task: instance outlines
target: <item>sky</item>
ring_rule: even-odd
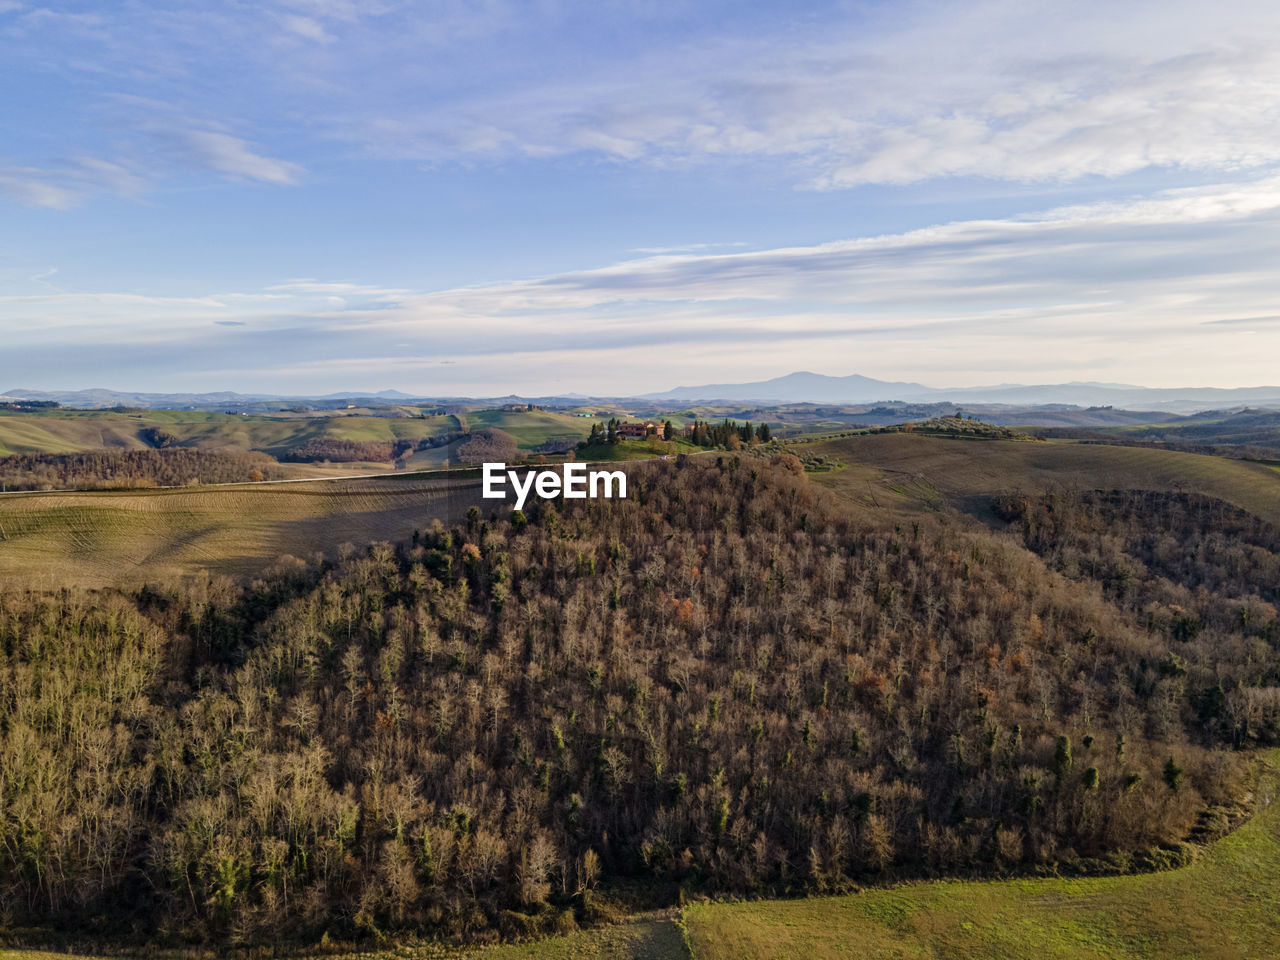
[[[432,0],[117,0],[101,3],[0,1],[0,388],[315,394],[389,388],[429,396],[634,395],[690,384],[753,381],[801,370],[951,386],[1103,380],[1163,387],[1274,385],[1280,374],[1280,3],[1244,0],[766,3],[743,0]]]

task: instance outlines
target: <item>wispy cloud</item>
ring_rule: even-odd
[[[65,5],[0,1],[0,82],[33,93],[13,100],[12,134],[0,148],[0,195],[81,231],[116,211],[57,213],[102,196],[138,197],[123,219],[142,249],[159,250],[167,216],[207,214],[228,199],[216,236],[187,238],[173,256],[101,256],[100,279],[85,280],[87,255],[51,239],[11,269],[14,295],[0,298],[0,369],[70,371],[65,342],[95,347],[94,360],[153,379],[159,366],[190,379],[253,364],[243,375],[323,379],[323,369],[449,376],[455,385],[500,381],[527,386],[553,368],[580,371],[579,389],[650,389],[658,377],[674,381],[766,376],[794,367],[966,382],[979,370],[1017,380],[1027,367],[1126,380],[1264,379],[1280,347],[1273,265],[1280,256],[1280,63],[1280,8],[1271,2],[978,0],[968,3],[754,5],[749,16],[730,0],[680,4],[266,0],[258,4],[119,3],[64,17]],[[455,203],[456,250],[404,214],[458,182],[491,205]],[[254,188],[294,187],[279,209],[317,202],[316,217],[280,217],[228,257],[225,237],[263,222]],[[342,220],[381,231],[380,213],[397,222],[377,241],[341,253],[298,233]],[[810,226],[780,208],[818,209],[827,203],[849,215]],[[642,236],[630,232],[638,189],[653,191]],[[439,278],[453,268],[496,282],[466,286]],[[576,264],[579,268],[526,276],[529,263]],[[59,263],[58,286],[30,278],[46,263]],[[1125,189],[1145,195],[1103,203],[1076,201]],[[794,188],[854,191],[835,198],[789,195]],[[723,235],[750,239],[750,246],[704,242]],[[507,203],[526,189],[541,205]],[[674,206],[705,186],[692,210]],[[629,250],[620,263],[593,250]]]
[[[1264,315],[1266,316],[1242,317],[1210,320],[1202,321],[1207,325],[1238,325],[1273,324],[1280,323],[1280,315]]]
[[[282,17],[282,23],[288,31],[304,39],[320,43],[332,43],[335,39],[318,20],[311,17],[290,14]]]
[[[70,209],[92,196],[104,193],[133,197],[141,192],[143,179],[123,163],[97,157],[79,156],[54,167],[0,167],[0,192],[26,206],[59,210]]]
[[[12,168],[8,170],[0,170],[0,192],[26,206],[56,209],[67,209],[75,205],[78,199],[77,193],[68,187],[57,177],[48,172],[30,168]]]
[[[894,4],[882,19],[797,29],[782,37],[726,35],[586,67],[574,75],[442,102],[434,99],[393,112],[373,101],[347,113],[337,134],[360,139],[383,153],[436,160],[465,155],[552,157],[582,153],[663,165],[757,158],[788,162],[797,183],[828,189],[956,176],[1050,182],[1122,174],[1153,167],[1219,171],[1259,168],[1280,161],[1280,144],[1269,132],[1280,117],[1280,50],[1269,39],[1280,26],[1280,12],[1271,4],[1239,2],[1230,14],[1177,0],[1171,3],[1077,4],[978,3],[952,6]]]
[[[1035,301],[1076,303],[1124,299],[1132,290],[1179,292],[1207,303],[1225,289],[1244,276],[1261,284],[1266,259],[1275,241],[1266,239],[1280,208],[1280,179],[1267,179],[1249,183],[1167,191],[1153,198],[1061,208],[1032,216],[950,223],[904,233],[750,252],[665,254],[547,278],[439,292],[410,299],[416,310],[462,320],[525,314],[558,323],[566,311],[611,310],[652,312],[658,304],[730,304],[730,314],[757,313],[772,303],[791,313],[856,307],[892,313],[910,306],[946,304],[953,311],[992,311]],[[1206,252],[1198,227],[1212,223],[1233,224],[1234,238]],[[844,315],[843,325],[856,326],[857,315]]]
[[[301,166],[291,162],[269,157],[257,152],[253,144],[223,132],[211,130],[187,130],[180,136],[198,162],[229,177],[282,185],[292,185],[297,183],[302,172]]]
[[[730,6],[650,8],[603,9],[600,4],[448,4],[358,3],[345,0],[280,0],[255,6],[162,8],[146,2],[82,16],[33,7],[13,16],[23,41],[11,62],[103,80],[87,86],[92,99],[166,102],[187,116],[206,118],[182,132],[189,163],[232,179],[282,185],[298,183],[311,158],[350,143],[368,157],[436,164],[583,157],[663,167],[748,161],[791,185],[827,189],[961,177],[1038,182],[1117,176],[1152,168],[1215,173],[1265,169],[1280,162],[1280,45],[1280,8],[1266,0],[1050,3],[995,0],[939,5],[918,0],[860,9],[814,7],[785,19],[741,16]],[[79,195],[64,185],[10,173],[3,189],[24,202],[58,208]],[[145,137],[157,121],[140,111],[97,118],[100,142]],[[103,187],[129,193],[137,181],[102,179]],[[92,114],[73,120],[74,138],[85,139]],[[259,146],[263,140],[287,141],[287,150]],[[48,166],[17,154],[16,166]]]
[[[716,249],[721,249],[748,246],[743,242],[729,242],[709,243],[703,242],[661,247],[642,247],[632,248],[631,252],[646,254],[660,254],[693,252]]]
[[[266,288],[269,292],[281,292],[295,294],[317,294],[349,296],[353,295],[366,298],[387,299],[399,299],[413,292],[407,289],[383,287],[374,285],[345,282],[326,282],[313,279],[294,279],[285,282],[271,285]]]
[[[243,373],[325,383],[324,373],[397,376],[393,385],[421,391],[415,371],[440,383],[442,361],[450,359],[447,382],[483,394],[544,387],[548,370],[568,364],[579,373],[573,389],[638,392],[682,380],[751,378],[802,368],[910,379],[933,373],[935,382],[964,384],[981,372],[1003,380],[1025,379],[1028,372],[1165,384],[1205,382],[1207,370],[1232,371],[1219,385],[1274,379],[1272,358],[1280,349],[1280,328],[1262,323],[1274,306],[1274,263],[1280,256],[1280,179],[1169,191],[1132,201],[1057,208],[1038,215],[953,222],[919,230],[828,243],[750,251],[663,254],[534,279],[422,292],[367,283],[294,278],[256,291],[180,297],[55,294],[0,298],[0,321],[29,355],[64,341],[72,329],[80,343],[148,343],[147,355],[172,349],[193,375],[253,358]]]

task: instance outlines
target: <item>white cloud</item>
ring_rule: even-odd
[[[122,163],[101,158],[84,156],[76,158],[74,162],[82,179],[122,196],[133,197],[141,193],[144,187],[144,179],[138,173]]]
[[[27,206],[55,209],[67,209],[75,205],[78,199],[77,193],[54,181],[47,173],[38,170],[18,168],[18,169],[0,170],[0,192]]]
[[[282,23],[289,32],[308,40],[321,43],[330,43],[335,40],[334,36],[328,32],[320,22],[312,18],[293,14],[282,17]]]
[[[585,66],[571,74],[511,84],[450,100],[402,96],[414,83],[412,69],[393,77],[399,94],[385,88],[336,106],[337,135],[361,140],[383,154],[439,161],[467,155],[551,157],[582,153],[658,164],[714,162],[728,158],[769,158],[790,162],[797,181],[817,188],[842,188],[868,183],[909,183],[940,177],[984,177],[1021,181],[1064,181],[1092,175],[1112,177],[1152,167],[1207,171],[1254,169],[1280,162],[1280,140],[1271,135],[1280,118],[1280,7],[1250,0],[1209,7],[1186,0],[1162,3],[1064,3],[992,2],[950,5],[893,4],[874,22],[827,23],[777,36],[694,37],[683,47],[660,46],[643,54]]]
[[[650,316],[651,326],[662,327],[661,305],[731,304],[722,309],[737,322],[745,314],[781,310],[789,317],[820,309],[829,310],[832,322],[854,329],[859,318],[842,310],[870,310],[877,316],[912,306],[946,304],[952,312],[982,312],[1034,302],[1112,300],[1128,291],[1178,290],[1202,300],[1245,277],[1263,287],[1263,276],[1248,272],[1279,250],[1271,234],[1280,204],[1280,177],[1241,184],[1174,190],[1128,202],[1065,207],[1034,216],[957,222],[897,234],[751,252],[664,254],[547,278],[443,291],[407,300],[420,315],[469,323],[521,315],[538,324],[564,323],[566,313],[601,310]],[[1231,224],[1231,239],[1206,249],[1203,228]],[[1269,219],[1250,225],[1250,217],[1269,214]]]
[[[279,0],[261,5],[161,7],[144,2],[71,18],[31,10],[20,15],[25,42],[13,62],[99,80],[98,98],[114,108],[67,122],[68,157],[113,153],[151,157],[142,140],[161,125],[175,126],[191,161],[233,179],[284,185],[298,183],[308,157],[350,142],[370,156],[437,164],[579,155],[665,167],[750,160],[788,184],[828,190],[956,177],[1038,182],[1113,177],[1153,168],[1224,174],[1280,165],[1280,66],[1280,7],[1268,0],[1131,0],[1122,4],[1092,0],[989,0],[944,5],[923,0],[784,14],[737,15],[731,9],[626,5],[622,12],[591,4],[442,3],[426,5],[350,0]],[[65,185],[11,176],[2,189],[28,204],[70,206],[82,193]],[[252,141],[288,137],[288,157],[275,157]],[[101,187],[129,195],[140,188],[126,176]],[[119,160],[131,177],[146,165]],[[168,167],[151,170],[148,181],[170,174]],[[82,143],[95,122],[97,144]],[[18,156],[19,167],[48,165]]]
[[[136,196],[142,187],[142,177],[121,163],[96,157],[80,156],[65,164],[50,168],[20,167],[0,168],[0,192],[27,206],[63,210],[74,207],[92,195],[109,192],[124,196]]]
[[[285,282],[268,286],[266,291],[299,294],[354,295],[380,300],[401,298],[413,292],[403,288],[392,288],[346,282],[324,282],[308,278],[290,280]]]
[[[182,133],[182,139],[200,162],[229,177],[283,185],[296,185],[303,169],[298,164],[257,154],[249,142],[219,131],[209,130],[190,130]]]
[[[776,249],[665,254],[541,278],[417,293],[380,284],[295,278],[254,291],[185,297],[149,297],[130,294],[41,294],[0,298],[0,326],[27,354],[68,341],[171,349],[173,363],[223,371],[244,357],[261,373],[326,386],[325,370],[370,381],[394,374],[401,389],[426,389],[410,379],[417,371],[438,385],[443,359],[456,389],[485,394],[550,389],[549,370],[575,370],[562,389],[616,393],[645,391],[682,382],[753,379],[804,368],[960,385],[978,380],[1099,379],[1153,384],[1235,385],[1273,381],[1280,332],[1275,316],[1274,264],[1280,257],[1280,177],[1167,192],[1126,202],[1064,207],[1033,216],[955,222],[903,233]]]

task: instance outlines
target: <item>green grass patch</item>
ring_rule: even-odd
[[[500,429],[516,437],[521,448],[531,450],[550,440],[584,440],[589,433],[592,420],[549,411],[521,411],[483,410],[466,414],[466,419],[471,429],[492,428]]]
[[[687,453],[701,452],[703,448],[695,446],[683,440],[665,441],[654,439],[645,440],[621,440],[614,444],[603,443],[590,445],[576,451],[575,455],[578,460],[589,461],[620,461],[644,459]]]

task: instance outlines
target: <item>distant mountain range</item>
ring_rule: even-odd
[[[261,409],[264,405],[309,404],[333,407],[351,403],[386,406],[405,403],[532,403],[563,406],[613,402],[671,404],[724,403],[763,406],[797,403],[848,405],[897,402],[916,403],[995,404],[1020,407],[1060,405],[1182,413],[1249,406],[1280,406],[1280,386],[1221,388],[1148,388],[1120,383],[1077,382],[1049,385],[1002,384],[983,387],[935,388],[912,382],[878,380],[859,375],[831,376],[807,372],[797,372],[765,381],[684,386],[667,391],[634,397],[590,397],[575,393],[544,397],[509,396],[480,398],[414,395],[395,390],[302,396],[226,392],[161,394],[93,389],[74,391],[44,391],[15,388],[0,395],[0,400],[51,400],[70,407],[212,408]]]
[[[723,401],[760,404],[801,403],[859,404],[897,401],[1007,404],[1020,406],[1067,404],[1084,407],[1104,406],[1186,413],[1209,408],[1221,409],[1247,405],[1280,405],[1280,386],[1229,388],[1148,388],[1126,384],[1083,382],[1049,385],[1002,384],[984,387],[932,388],[918,383],[875,380],[860,375],[832,376],[799,371],[766,381],[679,387],[669,391],[644,395],[643,400],[683,403]]]

